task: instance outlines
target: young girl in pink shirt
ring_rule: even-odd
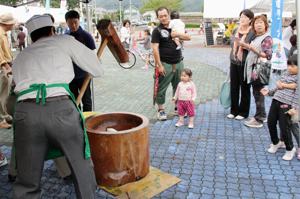
[[[184,125],[184,116],[186,113],[189,117],[189,121],[188,128],[193,129],[194,127],[195,106],[194,103],[197,95],[196,90],[195,84],[192,81],[192,72],[190,69],[186,68],[182,70],[181,75],[181,82],[178,84],[173,100],[175,103],[177,100],[177,107],[179,118],[179,119],[175,126],[179,127]]]

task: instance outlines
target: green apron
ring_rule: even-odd
[[[49,85],[43,84],[33,84],[27,89],[22,91],[17,94],[17,100],[20,96],[37,91],[36,99],[36,103],[39,104],[41,100],[43,106],[44,104],[45,106],[47,95],[47,88],[61,87],[65,89],[69,94],[80,115],[82,122],[82,126],[84,130],[84,138],[85,144],[84,153],[85,159],[91,158],[90,157],[90,147],[88,137],[86,131],[85,124],[85,120],[81,111],[77,105],[76,106],[76,101],[74,96],[72,92],[70,91],[69,86],[68,84],[64,83],[56,83],[52,84],[47,84]],[[59,149],[54,148],[50,148],[47,155],[46,159],[53,159],[64,155],[63,154]]]

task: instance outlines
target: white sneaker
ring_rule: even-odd
[[[284,142],[283,141],[279,141],[280,148],[284,148],[285,150],[286,147]]]
[[[258,122],[255,118],[251,118],[251,119],[244,122],[244,126],[245,125],[252,128],[259,128],[263,127],[263,123]]]
[[[277,145],[271,144],[270,145],[269,149],[267,150],[268,152],[273,154],[277,152],[277,151],[280,147],[280,141]]]
[[[160,110],[157,114],[157,119],[161,121],[163,121],[167,120],[167,116],[165,112],[163,111],[165,110]]]
[[[227,117],[229,119],[234,119],[236,117],[232,114],[228,114]]]
[[[8,162],[5,156],[3,160],[0,160],[0,167],[4,166],[8,164]]]
[[[194,128],[194,124],[189,124],[188,127],[189,129],[193,129]]]
[[[234,118],[237,120],[241,120],[246,119],[242,116],[239,115]]]
[[[281,158],[284,160],[289,161],[293,159],[295,155],[296,150],[295,146],[291,151],[286,151],[283,157]]]
[[[267,118],[264,118],[263,121],[263,123],[267,123]]]
[[[181,48],[181,46],[177,46],[176,49],[176,50],[180,50]]]
[[[184,122],[182,122],[178,121],[175,125],[177,127],[179,127],[184,126]]]
[[[281,148],[285,149],[286,147],[284,142],[283,141],[279,141],[279,148]],[[272,144],[268,145],[271,147]]]

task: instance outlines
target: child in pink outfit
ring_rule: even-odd
[[[193,129],[194,127],[195,106],[194,103],[197,95],[196,90],[195,84],[192,81],[192,71],[186,68],[182,70],[181,75],[181,82],[178,84],[173,100],[175,103],[177,100],[177,107],[179,118],[179,119],[175,126],[179,127],[184,125],[184,116],[186,113],[189,117],[189,121],[188,128]]]

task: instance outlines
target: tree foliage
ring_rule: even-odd
[[[181,10],[182,8],[182,0],[149,0],[144,0],[143,3],[143,7],[141,8],[141,12],[149,11],[153,10],[157,10],[156,9],[163,6],[169,8],[171,10]]]
[[[79,6],[79,0],[67,0],[67,5],[69,10],[76,8],[80,7]]]
[[[59,8],[60,6],[60,0],[50,0],[50,7],[53,8]],[[46,0],[43,0],[41,1],[42,5],[46,5]]]
[[[14,6],[15,5],[24,2],[21,0],[0,0],[0,5]]]

